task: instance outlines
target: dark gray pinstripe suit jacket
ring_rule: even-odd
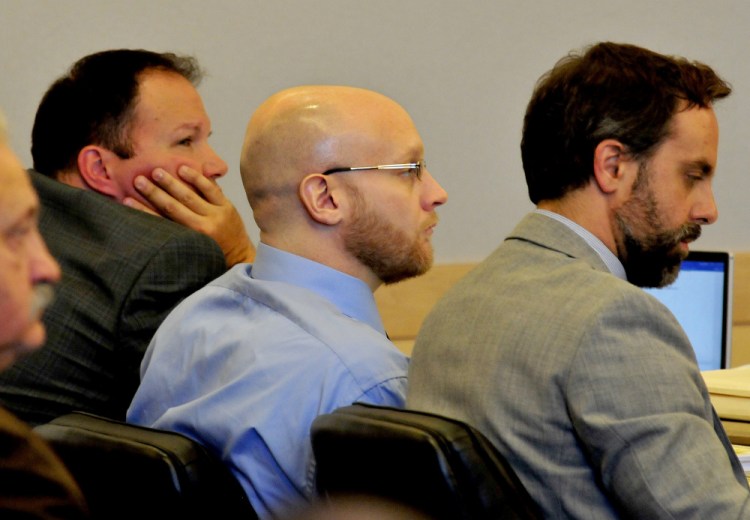
[[[122,420],[138,383],[140,361],[157,327],[178,302],[227,270],[220,247],[212,239],[172,222],[125,207],[99,194],[70,187],[31,171],[32,180],[41,200],[40,230],[52,254],[62,266],[63,277],[57,288],[56,299],[44,315],[48,341],[44,348],[20,360],[0,375],[0,401],[23,420],[36,425],[73,410],[82,410]]]

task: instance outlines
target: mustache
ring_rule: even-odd
[[[55,296],[55,292],[54,285],[50,283],[39,283],[34,286],[30,312],[32,321],[40,318],[44,311],[52,302]]]
[[[677,237],[679,242],[685,241],[690,242],[697,240],[700,236],[702,232],[702,228],[699,224],[691,223],[683,225]]]

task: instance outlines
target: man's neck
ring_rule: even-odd
[[[539,201],[538,208],[559,214],[574,222],[588,231],[601,241],[613,254],[618,255],[612,227],[613,218],[609,207],[605,198],[589,193],[595,186],[589,186],[570,192],[560,199],[543,201]]]
[[[374,292],[383,282],[367,267],[347,251],[338,239],[330,234],[320,233],[313,233],[310,229],[296,234],[290,229],[286,229],[284,233],[265,233],[261,230],[260,241],[272,247],[316,262],[362,280]]]
[[[55,174],[54,178],[58,181],[64,184],[74,187],[82,189],[90,190],[89,186],[84,182],[80,174],[76,171],[60,171]]]

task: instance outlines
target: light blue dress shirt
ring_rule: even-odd
[[[371,290],[363,281],[317,263],[260,243],[254,265],[240,264],[182,302],[166,319],[151,342],[141,368],[141,384],[128,411],[127,422],[181,432],[209,447],[227,463],[243,486],[261,519],[275,517],[314,495],[314,467],[309,435],[311,422],[318,415],[358,401],[399,407],[404,405],[408,359],[387,339]]]

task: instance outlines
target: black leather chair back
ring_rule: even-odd
[[[506,460],[480,432],[460,421],[428,413],[362,404],[354,404],[320,416],[313,423],[311,435],[316,464],[316,484],[320,496],[329,497],[364,494],[399,502],[419,510],[438,520],[528,519],[541,517],[535,504]]]
[[[224,464],[207,451],[202,445],[181,434],[137,426],[85,413],[75,412],[36,427],[35,431],[49,442],[77,480],[88,502],[93,518],[112,520],[118,519],[139,520],[149,519],[212,518],[253,520],[258,519],[239,483]]]

